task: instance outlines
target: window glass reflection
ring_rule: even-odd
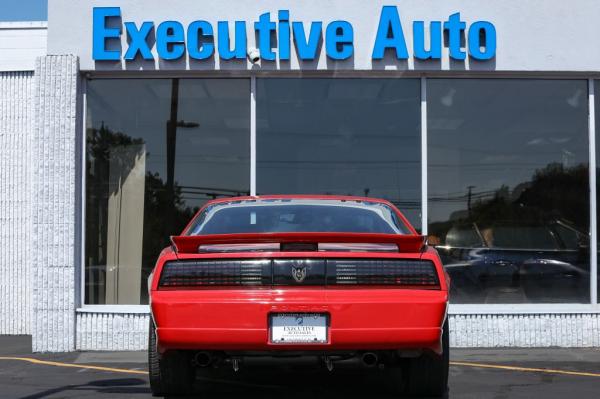
[[[428,147],[429,240],[436,244],[452,280],[451,301],[455,303],[589,302],[589,199],[587,119],[587,82],[571,80],[459,79],[428,79]]]
[[[394,202],[406,215],[416,228],[420,229],[420,192],[421,188],[420,155],[420,82],[416,79],[274,79],[257,79],[257,190],[259,194],[330,194],[381,197]]]
[[[146,281],[161,250],[169,244],[169,236],[181,232],[198,208],[211,198],[249,194],[249,128],[250,124],[249,81],[245,79],[100,79],[87,82],[86,194],[85,303],[90,304],[132,304],[147,303]]]

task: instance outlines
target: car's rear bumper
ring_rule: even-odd
[[[181,349],[232,350],[290,350],[399,349],[422,348],[439,351],[441,331],[447,308],[447,292],[438,290],[335,288],[323,289],[317,288],[285,289],[210,290],[161,290],[152,292],[152,312],[157,328],[159,350]],[[270,343],[268,322],[270,313],[324,313],[329,315],[329,340],[327,344],[283,345]]]

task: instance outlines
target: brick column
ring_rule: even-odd
[[[80,108],[82,107],[78,58],[70,55],[41,57],[37,59],[35,73],[37,84],[35,90],[35,121],[31,144],[32,162],[31,193],[32,203],[31,210],[32,232],[31,255],[33,283],[32,306],[33,310],[32,323],[33,351],[42,352],[75,351],[75,310],[80,288],[79,280],[80,222],[79,185],[80,177],[80,146],[82,134]]]

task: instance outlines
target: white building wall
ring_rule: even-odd
[[[79,89],[79,55],[84,70],[116,71],[145,69],[140,63],[96,64],[91,59],[91,7],[107,3],[99,0],[78,4],[65,0],[52,0],[50,10],[52,31],[51,52],[77,56],[45,56],[46,32],[42,24],[29,30],[0,23],[0,71],[33,70],[35,57],[42,56],[35,67],[35,76],[30,72],[0,72],[0,334],[33,334],[33,350],[38,351],[101,350],[137,350],[146,348],[149,315],[143,313],[79,312],[80,282],[81,211],[78,186],[82,165],[79,151],[82,126],[79,109],[83,104]],[[235,0],[236,8],[216,1],[203,4],[189,0],[182,0],[176,9],[165,9],[164,2],[154,0],[142,3],[132,0],[121,0],[114,3],[122,7],[124,21],[177,19],[185,23],[198,19],[247,20],[250,46],[255,45],[251,23],[263,12],[289,7],[293,19],[301,21],[347,19],[356,27],[356,54],[351,62],[330,64],[322,54],[312,67],[323,70],[355,70],[400,69],[428,71],[549,72],[597,72],[600,64],[599,25],[579,23],[599,10],[599,3],[594,0],[575,0],[574,4],[558,0],[524,2],[513,0],[504,3],[467,0],[422,2],[415,0],[393,3],[378,0],[368,5],[358,0],[324,3],[314,0],[299,5],[295,2],[271,0],[259,4]],[[450,65],[446,53],[441,64],[372,63],[370,52],[380,8],[385,4],[398,4],[409,44],[412,40],[409,22],[416,19],[445,19],[452,12],[460,11],[466,20],[489,19],[498,30],[498,53],[494,62],[483,65]],[[584,314],[450,314],[451,347],[600,347],[600,313]],[[191,70],[250,70],[250,63],[221,66],[218,57],[215,65],[208,64],[193,68],[186,63],[153,63],[152,68],[174,71]],[[255,67],[257,71],[279,70],[279,64],[265,64]],[[292,69],[300,69],[297,60],[292,60]]]
[[[149,70],[252,70],[256,72],[279,70],[342,70],[365,71],[379,70],[438,71],[479,71],[579,72],[597,71],[600,67],[600,24],[595,23],[595,16],[600,15],[600,2],[596,0],[406,0],[399,1],[381,0],[305,0],[301,1],[281,0],[250,1],[246,0],[179,0],[168,5],[164,0],[117,0],[110,2],[103,0],[76,1],[68,0],[51,0],[49,4],[49,25],[48,48],[50,54],[74,54],[80,57],[81,69],[86,71]],[[306,30],[312,21],[323,21],[323,36],[327,25],[334,20],[346,20],[352,24],[354,32],[354,55],[347,60],[333,61],[325,57],[325,44],[314,61],[299,62],[292,45],[291,59],[289,63],[263,61],[254,66],[248,61],[223,61],[217,56],[201,62],[191,62],[185,57],[175,61],[158,61],[153,47],[154,61],[139,61],[96,62],[92,59],[93,7],[121,7],[122,22],[134,22],[139,26],[144,21],[151,21],[157,24],[164,21],[178,21],[186,27],[194,20],[205,20],[211,23],[216,33],[217,21],[229,21],[230,32],[233,32],[233,21],[246,21],[247,47],[257,47],[253,24],[264,12],[270,12],[272,21],[276,21],[278,10],[289,9],[291,22],[303,22]],[[440,61],[397,60],[389,54],[381,60],[372,60],[372,53],[382,6],[398,6],[408,50],[411,55],[413,42],[412,21],[419,21],[446,21],[450,15],[459,12],[463,20],[469,24],[482,19],[493,23],[497,32],[497,50],[495,59],[479,63],[468,58],[463,62],[450,61],[446,47]],[[128,47],[127,35],[123,33],[120,40],[123,54]]]
[[[31,244],[31,216],[29,211],[30,167],[28,160],[34,110],[33,104],[34,76],[32,72],[0,72],[0,246],[0,334],[21,335],[31,333]]]
[[[33,71],[35,66],[35,59],[46,54],[47,48],[47,22],[0,22],[0,71]]]
[[[77,314],[76,337],[76,350],[146,350],[148,341],[149,321],[150,318],[148,314],[132,313],[99,313],[83,312]]]
[[[450,346],[462,348],[522,347],[600,347],[600,315],[592,313],[584,314],[488,314],[450,315]]]
[[[149,314],[136,312],[127,313],[126,306],[118,312],[100,309],[76,311],[80,296],[80,248],[82,236],[76,227],[81,225],[81,206],[78,202],[81,187],[77,187],[82,167],[79,151],[82,134],[82,122],[77,107],[84,105],[78,89],[80,78],[76,56],[48,56],[40,58],[36,72],[39,82],[36,94],[36,130],[32,149],[35,159],[32,197],[34,197],[32,222],[35,230],[33,241],[34,308],[33,351],[102,350],[143,350],[146,346]],[[487,314],[483,308],[481,314],[450,314],[451,347],[600,347],[600,313],[567,313]]]
[[[598,314],[473,314],[469,315],[450,315],[450,345],[457,348],[546,347],[600,347],[600,318]],[[77,328],[76,349],[81,350],[145,350],[147,346],[149,316],[145,314],[124,314],[83,312],[77,314]]]

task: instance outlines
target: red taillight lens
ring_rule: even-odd
[[[222,286],[250,286],[271,285],[271,261],[267,259],[265,260],[239,260],[233,259],[224,261],[210,260],[186,261],[169,262],[164,265],[159,284],[159,288],[178,287],[187,287],[194,286],[199,287]]]
[[[379,260],[363,259],[334,259],[327,262],[328,285],[381,285],[412,286],[434,288],[439,287],[439,279],[433,262],[422,260],[400,259],[383,259]]]

